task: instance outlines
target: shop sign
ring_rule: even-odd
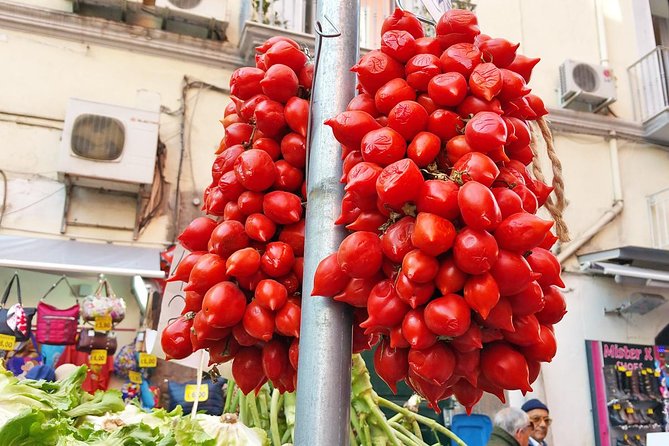
[[[603,359],[604,365],[614,365],[618,367],[623,367],[627,371],[649,369],[655,369],[653,346],[632,344],[617,343],[601,342]]]

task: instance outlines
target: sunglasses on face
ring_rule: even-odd
[[[548,417],[544,417],[536,416],[538,417],[534,417],[530,418],[530,422],[534,425],[540,425],[542,421],[547,425],[545,426],[550,426],[552,422],[552,419]]]

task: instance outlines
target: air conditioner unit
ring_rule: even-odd
[[[567,59],[560,67],[560,100],[562,107],[567,108],[596,112],[615,101],[616,97],[615,84],[612,71],[608,67],[575,61]]]
[[[156,0],[155,6],[167,8],[172,10],[212,19],[211,18],[221,21],[226,21],[226,2],[222,0]]]
[[[136,192],[153,181],[158,138],[159,116],[158,112],[100,103],[71,98],[68,104],[61,142],[60,153],[57,170],[60,179],[76,185],[120,191]]]

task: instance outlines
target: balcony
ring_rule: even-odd
[[[241,36],[239,46],[243,57],[250,61],[254,54],[254,48],[268,38],[278,34],[285,35],[313,49],[314,43],[314,33],[313,26],[315,19],[315,7],[310,0],[253,0],[246,3],[247,10],[242,12]],[[391,14],[395,7],[395,2],[391,0],[360,0],[360,46],[363,52],[380,47],[380,32],[384,18]],[[420,0],[404,0],[402,3],[406,9],[423,16],[428,16]]]
[[[648,196],[648,204],[649,218],[651,230],[652,247],[658,249],[669,250],[669,189],[665,189]]]
[[[636,119],[642,123],[646,139],[654,143],[665,146],[669,146],[669,87],[668,83],[669,63],[669,47],[658,47],[628,68],[632,91],[634,99],[635,115]]]

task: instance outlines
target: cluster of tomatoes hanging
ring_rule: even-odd
[[[190,252],[179,264],[170,280],[188,282],[185,288],[185,307],[181,317],[166,327],[161,337],[163,349],[169,358],[181,359],[200,349],[208,349],[211,364],[232,361],[232,372],[236,382],[245,394],[258,389],[269,379],[281,391],[294,391],[296,382],[304,245],[304,220],[306,144],[310,92],[313,80],[313,65],[294,40],[276,36],[257,48],[256,66],[237,69],[230,78],[231,100],[224,113],[225,134],[212,166],[212,184],[205,190],[203,210],[211,217],[197,217],[177,239]]]
[[[436,37],[425,37],[422,25],[413,14],[398,9],[383,23],[380,49],[366,53],[352,69],[359,79],[358,93],[343,112],[327,121],[342,149],[344,194],[338,223],[351,231],[335,252],[322,260],[316,271],[313,295],[330,296],[354,307],[354,349],[370,348],[378,343],[374,359],[376,371],[394,392],[397,382],[404,381],[437,408],[437,401],[454,395],[470,411],[486,391],[504,399],[503,389],[530,390],[543,362],[551,361],[557,350],[553,327],[566,312],[559,263],[549,250],[558,238],[549,230],[554,223],[535,216],[553,189],[531,177],[526,167],[533,159],[529,122],[547,114],[542,101],[527,88],[533,66],[539,61],[516,53],[518,46],[504,39],[481,35],[475,14],[464,10],[447,11],[436,25]]]

